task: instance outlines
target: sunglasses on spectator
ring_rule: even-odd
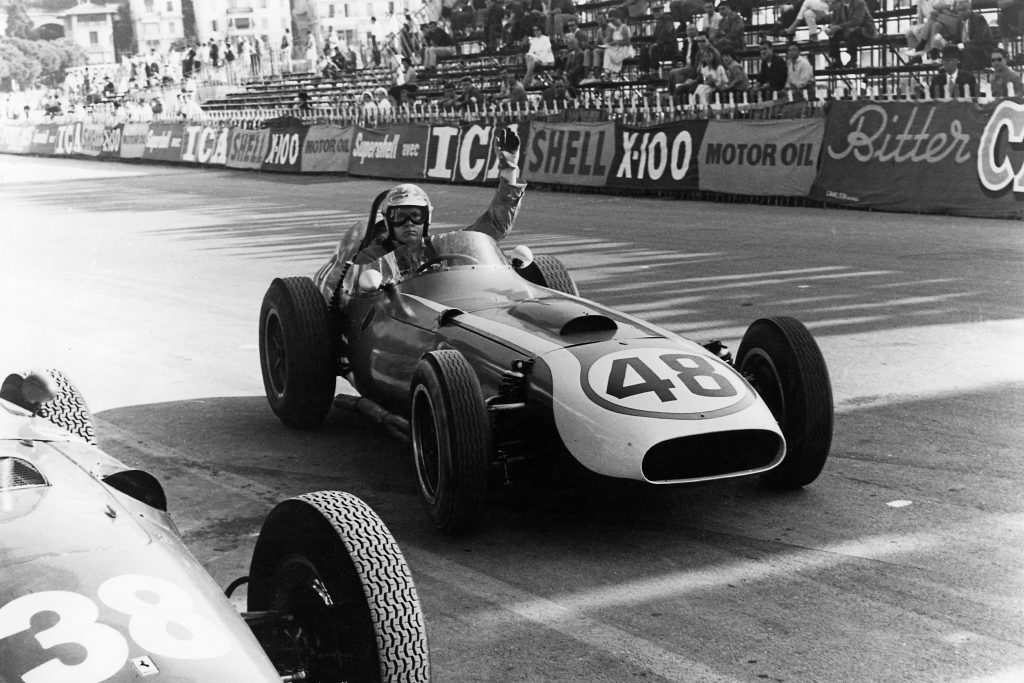
[[[407,207],[395,207],[388,210],[388,217],[393,225],[400,226],[410,222],[414,224],[423,224],[426,219],[426,211],[423,207],[413,206]]]
[[[992,59],[991,57],[991,62],[1000,62],[1004,61],[1003,57],[993,57]]]

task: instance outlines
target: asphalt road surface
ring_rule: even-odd
[[[530,191],[508,246],[519,243],[564,259],[584,294],[699,340],[719,337],[735,348],[747,325],[761,315],[794,314],[817,336],[832,374],[837,413],[832,453],[821,478],[800,492],[776,494],[750,480],[682,488],[597,488],[526,479],[494,492],[484,530],[468,538],[443,538],[432,530],[418,500],[408,448],[359,416],[335,411],[320,432],[292,432],[276,421],[264,398],[258,361],[257,322],[262,297],[273,276],[310,274],[329,257],[343,224],[364,219],[371,200],[388,182],[0,156],[0,355],[6,368],[60,367],[77,383],[96,413],[100,443],[113,454],[163,480],[173,513],[196,555],[222,585],[244,573],[260,522],[275,502],[303,492],[331,487],[352,492],[370,503],[394,531],[411,566],[426,615],[436,681],[1024,681],[1024,222],[660,200]],[[454,225],[469,223],[488,202],[490,189],[428,186],[439,220]]]

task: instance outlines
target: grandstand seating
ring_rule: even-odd
[[[815,67],[815,87],[819,93],[839,93],[860,89],[894,96],[915,96],[938,67],[935,63],[911,64],[898,48],[905,44],[903,34],[915,18],[914,0],[882,0],[882,8],[874,17],[879,30],[878,39],[860,49],[857,68],[829,69],[826,65],[827,40],[810,41],[805,27],[799,29],[794,39]],[[273,110],[295,108],[299,91],[306,91],[313,110],[327,115],[340,110],[357,111],[362,93],[375,87],[392,85],[392,74],[380,67],[348,73],[333,81],[308,73],[292,74],[245,83],[243,91],[202,103],[205,111]],[[436,70],[419,69],[417,100],[430,102],[442,97],[443,84],[470,76],[479,90],[487,97],[497,98],[505,71],[522,69],[523,48],[488,54],[478,34],[457,38],[457,54],[440,60]],[[634,60],[627,60],[617,81],[586,83],[580,86],[580,98],[586,103],[667,101],[664,82],[641,80]],[[776,3],[756,5],[746,31],[745,48],[736,56],[750,75],[759,70],[758,42],[766,36],[779,43]],[[598,37],[600,30],[597,15],[621,4],[621,0],[600,0],[576,4],[580,27]],[[627,21],[633,35],[632,42],[639,51],[650,42],[656,18],[650,13]],[[984,15],[998,38],[995,0],[974,0],[973,7]],[[1024,62],[1024,37],[1000,40],[1017,66]],[[532,87],[534,101],[543,84]],[[979,82],[985,82],[985,73],[979,73]]]

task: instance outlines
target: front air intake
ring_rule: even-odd
[[[767,468],[780,458],[783,452],[783,441],[776,433],[764,430],[737,430],[676,438],[657,444],[648,451],[643,460],[642,471],[646,479],[653,482],[666,482],[707,479],[743,473]]]
[[[22,459],[13,457],[2,457],[0,461],[0,490],[8,490],[44,486],[48,485],[46,480],[40,472],[30,463]]]

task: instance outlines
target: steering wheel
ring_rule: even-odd
[[[448,263],[452,265],[470,265],[479,264],[479,260],[469,255],[461,254],[446,254],[429,260],[417,268],[416,273],[422,273],[434,266],[444,263]]]

